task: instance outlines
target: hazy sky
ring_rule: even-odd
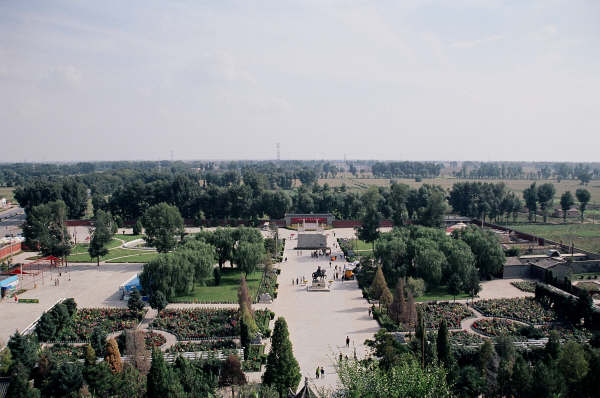
[[[334,1],[226,1],[122,1],[0,0],[0,161],[168,159],[172,150],[176,159],[274,159],[276,142],[280,142],[282,159],[351,158],[409,160],[550,160],[597,161],[600,145],[600,0],[572,0]]]

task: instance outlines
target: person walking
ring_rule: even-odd
[[[316,374],[316,379],[319,379],[320,373],[320,369],[317,365],[315,376]]]
[[[339,356],[339,361],[341,362],[343,359],[342,353],[340,351]]]
[[[368,310],[369,317],[371,317],[371,307],[369,307]]]
[[[299,283],[299,279],[297,277],[296,279],[296,285],[300,284]]]
[[[346,347],[349,347],[350,341],[349,337],[347,335],[346,340]]]
[[[320,371],[321,375],[321,379],[322,377],[324,380],[325,376],[325,372],[323,367],[321,365]]]

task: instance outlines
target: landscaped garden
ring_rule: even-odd
[[[242,272],[237,268],[224,268],[221,271],[221,277],[219,285],[215,285],[215,281],[212,276],[195,283],[193,290],[189,295],[173,297],[170,301],[176,303],[188,302],[189,303],[237,303],[237,293],[240,283]],[[247,275],[246,279],[251,296],[255,298],[263,275],[263,270],[258,270]]]
[[[163,330],[176,335],[179,340],[183,340],[204,339],[214,337],[237,337],[240,333],[240,329],[238,321],[238,309],[233,309],[196,308],[188,310],[172,310],[168,309],[161,312],[151,325],[152,328]]]
[[[250,344],[248,348],[248,352],[247,359],[243,362],[242,366],[244,371],[251,372],[259,372],[263,364],[266,363],[266,357],[264,353],[265,346],[261,344],[260,345]]]
[[[105,332],[109,334],[117,331],[136,328],[139,323],[139,319],[137,315],[128,309],[124,308],[83,308],[78,310],[71,323],[62,331],[60,340],[64,340],[87,341],[91,335],[94,327],[101,327]]]
[[[531,281],[518,281],[516,282],[511,282],[511,284],[520,290],[526,292],[534,293],[535,289],[536,283]]]
[[[556,315],[553,310],[544,308],[541,304],[532,297],[525,298],[509,298],[482,300],[475,302],[474,307],[485,316],[509,318],[533,324],[544,324],[556,320]]]

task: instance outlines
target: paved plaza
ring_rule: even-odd
[[[18,298],[39,298],[39,304],[28,304],[22,303],[18,304],[11,300],[6,299],[0,303],[0,340],[4,345],[16,329],[22,331],[56,303],[59,299],[73,297],[77,303],[79,307],[124,307],[128,302],[120,300],[120,295],[118,291],[119,286],[128,279],[140,272],[143,264],[104,264],[100,266],[85,264],[87,265],[70,265],[67,269],[61,268],[59,277],[59,271],[45,272],[43,283],[39,279],[37,287],[22,294]],[[55,278],[59,278],[59,285],[55,286]]]
[[[333,261],[330,269],[328,257],[311,258],[310,251],[304,250],[300,257],[295,249],[296,240],[290,240],[289,236],[293,231],[280,229],[280,236],[286,238],[285,255],[289,260],[281,265],[282,272],[278,280],[280,285],[278,297],[270,308],[279,316],[283,316],[287,321],[295,356],[299,363],[303,377],[309,377],[318,386],[334,386],[338,380],[333,365],[339,354],[352,358],[356,349],[357,358],[364,358],[368,353],[363,343],[379,329],[378,323],[368,315],[368,302],[364,299],[356,281],[334,281],[330,292],[307,292],[306,287],[292,285],[292,280],[304,276],[310,283],[311,275],[319,265],[327,271],[327,280],[332,279],[335,264],[343,268],[344,261]],[[333,255],[341,253],[334,245],[333,231],[327,231],[328,245],[333,248]],[[324,379],[315,380],[315,371],[317,366],[324,366],[326,375]],[[352,229],[335,230],[337,237],[348,237],[355,234]],[[345,340],[348,335],[350,339],[350,348],[346,347]]]

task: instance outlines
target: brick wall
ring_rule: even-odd
[[[3,246],[5,247],[0,248],[0,259],[3,259],[11,255],[12,254],[10,253],[15,254],[22,250],[21,249],[21,242],[18,242],[11,245]]]

